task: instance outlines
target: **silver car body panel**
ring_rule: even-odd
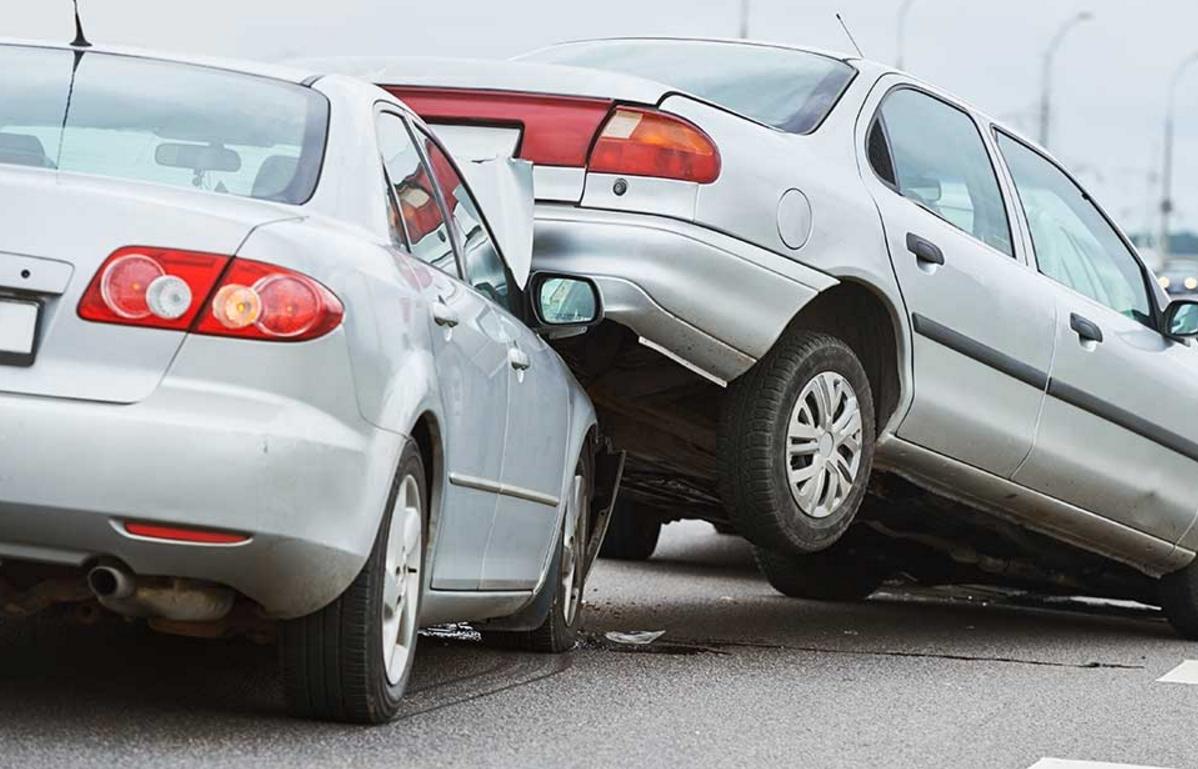
[[[188,577],[226,583],[261,604],[271,617],[297,617],[317,610],[338,596],[361,570],[374,541],[400,453],[421,417],[433,424],[435,450],[425,607],[436,621],[472,621],[510,615],[531,601],[545,580],[564,511],[565,492],[573,482],[574,462],[595,425],[595,410],[560,358],[529,328],[465,284],[414,259],[393,244],[375,124],[378,104],[421,124],[402,104],[372,85],[337,75],[193,60],[203,66],[218,66],[312,84],[332,105],[322,177],[308,204],[290,205],[30,168],[0,167],[7,204],[0,211],[0,286],[37,290],[47,307],[38,359],[32,368],[0,368],[0,556],[82,565],[103,557],[120,559],[138,574]],[[82,322],[74,310],[101,261],[117,247],[139,243],[218,252],[298,270],[327,286],[347,308],[341,327],[310,343],[278,344]],[[231,530],[249,535],[249,541],[233,546],[176,544],[130,537],[119,524],[126,519]],[[451,335],[433,322],[432,304],[447,294],[462,298],[465,321]],[[471,490],[446,482],[451,473],[485,478],[502,486],[471,502]],[[519,372],[508,363],[513,346],[527,353],[533,365]],[[72,214],[71,227],[36,226],[60,219],[63,209]],[[486,350],[468,348],[471,322]],[[508,431],[509,413],[524,432]],[[438,590],[438,575],[455,589]]]
[[[646,343],[716,381],[731,381],[766,353],[788,323],[813,297],[841,282],[865,286],[882,302],[898,330],[899,403],[880,435],[876,462],[925,486],[1156,575],[1185,566],[1198,546],[1198,458],[1176,448],[1198,443],[1198,416],[1187,414],[1179,426],[1177,406],[1198,378],[1198,354],[1146,329],[1107,319],[1102,323],[1119,336],[1100,357],[1085,354],[1067,328],[1073,299],[1036,269],[1029,232],[1009,173],[995,146],[991,119],[932,86],[868,61],[846,59],[858,72],[819,129],[806,136],[783,133],[670,87],[657,89],[604,72],[587,79],[558,66],[525,61],[497,67],[493,62],[457,63],[450,74],[435,66],[395,60],[379,69],[378,83],[592,96],[651,105],[691,121],[710,136],[721,153],[721,174],[713,184],[697,185],[626,176],[627,190],[617,195],[614,175],[585,173],[581,195],[557,185],[552,196],[539,194],[534,268],[596,276],[612,317],[638,334]],[[975,121],[996,174],[1013,232],[1014,258],[994,251],[895,194],[875,177],[865,151],[867,130],[885,93],[897,85],[916,87],[959,107]],[[918,271],[904,242],[908,232],[934,237],[954,262],[934,275]],[[1142,382],[1162,382],[1160,389],[1126,385],[1132,369]],[[1061,383],[1074,386],[1106,382],[1063,398]],[[999,286],[1011,304],[988,302]]]

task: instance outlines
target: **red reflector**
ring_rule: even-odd
[[[612,101],[603,99],[546,95],[506,91],[388,86],[387,90],[401,100],[428,122],[440,121],[523,128],[518,158],[542,165],[584,167],[593,138],[609,112]]]
[[[619,107],[610,115],[591,152],[587,170],[592,172],[673,179],[710,184],[718,178],[721,166],[720,156],[712,139],[699,128],[681,118],[648,109]]]
[[[221,531],[186,528],[174,526],[126,521],[123,526],[129,534],[136,536],[169,541],[208,544],[236,544],[250,541],[251,537],[247,535]]]
[[[184,330],[190,326],[230,258],[224,255],[149,247],[124,247],[111,254],[100,267],[80,301],[77,314],[85,320],[169,329]]]

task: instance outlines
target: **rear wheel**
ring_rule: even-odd
[[[829,548],[816,553],[803,555],[783,554],[755,547],[754,555],[760,569],[772,587],[782,594],[790,597],[829,602],[857,602],[869,597],[882,585],[888,575],[888,568],[871,558],[872,553],[863,538],[851,533]]]
[[[816,552],[834,544],[851,525],[865,494],[874,456],[875,420],[870,383],[856,355],[843,341],[823,333],[800,331],[786,334],[766,357],[732,386],[722,414],[717,452],[722,496],[737,531],[758,546],[770,551],[799,555]]]
[[[1190,640],[1198,640],[1198,560],[1180,571],[1166,576],[1160,580],[1159,587],[1160,602],[1169,621],[1179,635]]]
[[[416,646],[422,577],[424,528],[427,493],[423,463],[416,447],[409,443],[402,455],[396,479],[369,559],[355,581],[330,606],[308,616],[283,623],[279,642],[286,695],[290,711],[300,717],[370,724],[384,723],[395,717],[409,677]]]
[[[593,464],[589,451],[585,451],[578,463],[568,498],[558,543],[559,552],[554,560],[557,565],[556,573],[545,587],[554,591],[548,615],[540,626],[530,631],[513,631],[481,630],[484,643],[499,648],[522,650],[543,653],[560,653],[572,650],[577,643],[584,602],[585,572],[585,558],[592,524],[591,503],[593,492]]]
[[[638,561],[649,560],[656,548],[663,523],[661,518],[655,515],[649,508],[629,500],[618,499],[613,510],[608,529],[599,553],[600,557],[607,559]]]

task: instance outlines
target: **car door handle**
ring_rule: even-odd
[[[439,299],[432,304],[432,314],[434,321],[437,325],[449,328],[453,328],[459,324],[460,320],[458,313],[446,304],[443,299]]]
[[[1104,339],[1103,333],[1099,326],[1086,318],[1073,312],[1070,318],[1070,326],[1073,331],[1077,333],[1081,341],[1086,342],[1102,343]]]
[[[942,250],[932,242],[912,233],[908,233],[906,237],[906,245],[908,250],[915,255],[918,261],[924,264],[944,265],[945,261]]]
[[[519,371],[528,370],[531,366],[531,361],[528,355],[517,347],[513,346],[508,349],[508,359],[511,366],[514,370]]]

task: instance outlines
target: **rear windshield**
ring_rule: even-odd
[[[314,192],[322,162],[329,109],[327,98],[312,89],[296,84],[206,67],[92,52],[77,54],[71,51],[18,46],[0,47],[0,164],[31,166],[300,204]]]
[[[648,40],[615,40],[565,44],[530,54],[524,60],[608,70],[652,80],[674,87],[759,122],[793,133],[806,134],[815,130],[832,109],[855,74],[854,68],[842,61],[815,53],[758,45],[699,41]]]

